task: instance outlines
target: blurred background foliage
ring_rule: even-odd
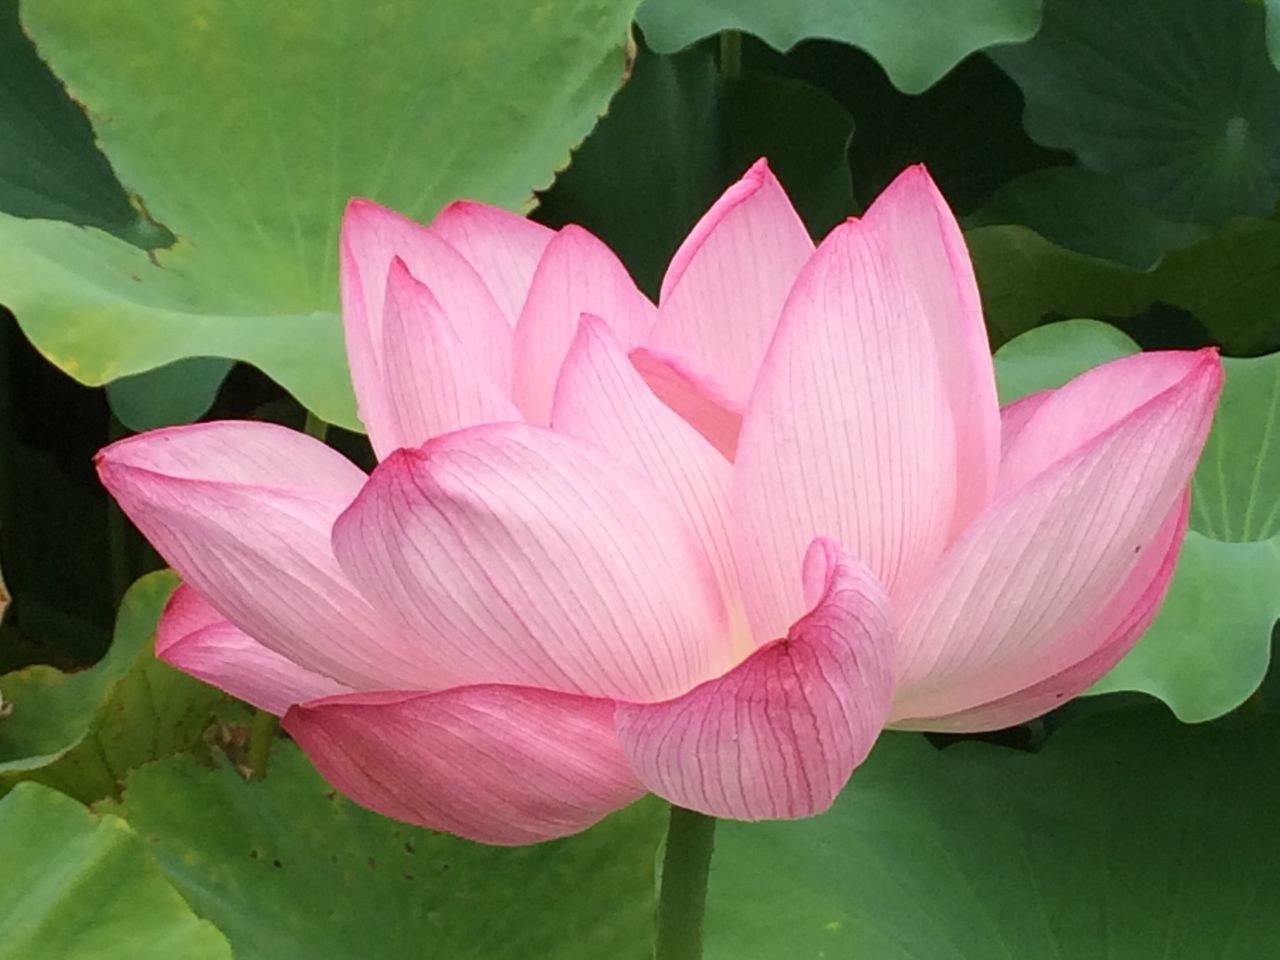
[[[645,956],[659,814],[649,800],[577,838],[522,851],[494,851],[390,823],[338,799],[283,741],[263,783],[242,781],[246,711],[151,658],[150,634],[173,579],[96,485],[93,452],[126,432],[209,417],[263,418],[301,427],[308,412],[332,425],[328,441],[367,465],[345,371],[336,306],[335,236],[346,199],[362,194],[424,220],[458,195],[499,203],[553,226],[580,222],[614,246],[644,291],[655,296],[666,260],[707,205],[758,156],[767,156],[815,236],[860,211],[905,164],[926,163],[967,229],[1005,402],[1135,349],[1218,345],[1227,359],[1225,396],[1193,488],[1191,526],[1165,608],[1133,652],[1087,696],[1028,726],[964,742],[889,733],[830,814],[803,824],[725,826],[712,891],[708,953],[713,957],[1271,956],[1280,836],[1272,824],[1280,671],[1268,671],[1280,602],[1280,10],[1278,0],[955,0],[585,0],[244,4],[223,0],[0,0],[0,563],[12,602],[0,630],[0,863],[0,958],[391,956]],[[126,871],[159,907],[140,910],[115,888],[112,870]],[[78,926],[105,932],[91,947],[59,938]]]

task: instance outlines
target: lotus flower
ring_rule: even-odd
[[[452,204],[425,228],[365,201],[351,203],[341,236],[343,320],[359,409],[380,462],[370,476],[315,439],[268,423],[218,422],[154,431],[111,445],[98,459],[103,482],[183,580],[159,624],[158,656],[275,714],[331,783],[358,802],[392,817],[496,844],[525,844],[578,831],[648,790],[684,807],[735,819],[804,817],[826,809],[884,727],[981,731],[1031,718],[1083,689],[1129,649],[1161,601],[1185,527],[1188,481],[1210,423],[1222,373],[1213,351],[1148,353],[1113,362],[1000,411],[974,277],[955,221],[923,168],[907,169],[862,217],[837,226],[816,250],[779,184],[761,161],[711,208],[673,257],[655,308],[604,244],[573,225],[556,232],[480,203]]]

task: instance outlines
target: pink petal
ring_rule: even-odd
[[[907,595],[932,567],[950,538],[959,472],[955,425],[942,368],[949,360],[938,353],[931,328],[910,283],[872,229],[864,221],[847,221],[828,235],[797,279],[745,415],[736,458],[733,496],[735,548],[751,623],[759,636],[778,636],[806,609],[791,575],[814,536],[830,536],[866,564],[895,599]]]
[[[1058,389],[1034,395],[1043,399],[1026,416],[1022,428],[1008,438],[1000,468],[999,487],[1002,495],[1010,494],[1042,471],[1088,442],[1130,412],[1136,410],[1206,363],[1206,352],[1156,351],[1125,356],[1086,371]],[[1023,405],[1033,398],[1024,398]]]
[[[419,643],[398,637],[351,586],[335,561],[328,539],[333,521],[360,489],[365,474],[336,452],[308,436],[269,423],[224,421],[157,430],[117,442],[99,453],[97,463],[101,480],[126,513],[170,565],[226,619],[286,659],[355,688],[381,688],[392,682],[434,688],[429,663]]]
[[[259,643],[226,620],[186,584],[181,584],[171,597],[158,624],[156,640],[156,657],[164,662],[259,708],[280,716],[293,704],[331,695],[350,692],[350,688],[329,678],[302,668]]]
[[[1081,655],[1077,632],[1097,616],[1142,560],[1187,484],[1209,428],[1223,373],[1213,350],[1179,356],[1167,355],[1167,368],[1182,375],[1141,406],[1129,411],[1094,404],[1092,423],[1102,431],[1019,486],[981,516],[950,549],[932,580],[904,615],[896,719],[954,713],[1010,696],[1074,665]],[[1059,399],[1056,393],[1043,403],[1019,437],[1037,428],[1055,435],[1072,433],[1074,412],[1060,405],[1060,419],[1044,424],[1038,420]],[[1058,392],[1091,403],[1101,398],[1067,385]]]
[[[718,385],[688,369],[682,361],[645,348],[638,348],[630,353],[631,362],[655,395],[710,442],[729,461],[735,459],[742,418],[742,406],[728,399]]]
[[[721,393],[737,405],[745,404],[779,318],[782,305],[799,271],[813,251],[813,243],[780,183],[762,158],[725,192],[699,221],[674,255],[662,284],[658,321],[645,346],[682,359],[689,369],[716,383]]]
[[[512,403],[470,357],[433,294],[410,274],[402,260],[395,258],[388,276],[384,315],[384,390],[389,402],[389,416],[369,436],[382,456],[399,447],[414,447],[439,434],[482,423],[521,420]]]
[[[656,314],[652,304],[640,293],[621,262],[605,244],[580,227],[569,225],[560,230],[549,243],[539,263],[515,330],[513,397],[515,404],[531,423],[545,425],[549,419],[559,369],[576,332],[581,314],[588,313],[603,319],[627,351],[638,345],[649,332]]]
[[[451,685],[501,683],[536,686],[593,696],[659,699],[680,693],[728,665],[728,641],[724,607],[711,566],[678,512],[638,474],[582,441],[519,423],[470,428],[432,440],[418,451],[401,451],[382,463],[352,506],[337,522],[332,540],[340,563],[372,603],[400,622],[438,657]]]
[[[917,321],[926,325],[933,339],[942,385],[953,415],[957,473],[953,532],[958,532],[985,507],[994,487],[1000,461],[1000,422],[991,353],[974,274],[961,231],[950,208],[922,164],[907,168],[886,188],[867,211],[864,220],[918,301]]]
[[[892,690],[893,637],[888,599],[867,569],[828,541],[819,540],[806,559],[806,583],[817,596],[813,609],[792,627],[786,638],[762,647],[734,669],[676,699],[654,704],[617,704],[618,740],[642,784],[673,803],[717,817],[747,820],[802,817],[824,812],[871,748],[887,716]]]
[[[579,832],[644,793],[626,765],[614,738],[612,703],[542,690],[497,686],[475,686],[424,695],[406,691],[332,698],[291,708],[283,724],[329,782],[354,801],[385,816],[486,843],[506,845],[530,844]]]
[[[730,615],[732,633],[741,656],[751,649],[751,638],[743,617],[728,530],[728,495],[732,465],[696,431],[654,396],[626,357],[610,330],[599,319],[585,315],[560,374],[552,416],[553,429],[591,442],[639,471],[673,505],[695,536],[713,568]]]
[[[430,225],[430,230],[460,252],[483,279],[513,328],[518,318],[538,262],[554,234],[553,230],[514,213],[476,201],[456,201],[445,206]]]
[[[1097,614],[1078,627],[1070,639],[1062,641],[1064,650],[1075,650],[1084,656],[1066,669],[1001,699],[957,713],[939,717],[907,719],[894,723],[896,728],[952,732],[975,732],[1009,727],[1042,715],[1081,693],[1112,668],[1129,651],[1151,623],[1167,591],[1186,528],[1190,495],[1185,492],[1118,591]]]
[[[1002,450],[1006,452],[1014,448],[1018,441],[1018,437],[1039,408],[1054,392],[1053,390],[1044,390],[1021,398],[1001,408],[1001,440]]]
[[[433,292],[471,361],[504,393],[509,389],[511,372],[511,328],[484,281],[460,253],[425,227],[364,199],[350,201],[342,224],[340,267],[343,319],[350,367],[361,418],[372,437],[382,435],[384,422],[392,416],[385,386],[386,335],[384,328],[384,295],[393,258],[399,257],[417,279]],[[393,449],[375,441],[375,447],[381,456]]]

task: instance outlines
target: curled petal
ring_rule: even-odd
[[[654,321],[655,308],[636,287],[625,267],[605,244],[582,228],[570,225],[560,230],[547,246],[537,268],[515,330],[515,369],[512,395],[516,405],[530,422],[544,426],[549,420],[554,392],[560,369],[584,313],[601,318],[627,351],[640,344]]]
[[[813,251],[813,243],[780,183],[762,158],[722,195],[693,228],[674,256],[662,283],[658,321],[646,345],[658,352],[680,358],[688,368],[717,383],[718,392],[740,406],[747,399],[776,326],[783,303],[798,272]]]
[[[505,845],[529,844],[578,832],[643,794],[618,749],[613,730],[613,703],[517,686],[473,686],[434,693],[388,692],[331,698],[291,708],[283,724],[329,782],[354,801],[386,816],[486,843]]]
[[[445,206],[431,223],[429,229],[461,253],[484,281],[513,329],[521,310],[536,267],[547,245],[555,234],[553,230],[506,210],[474,201],[455,201]]]
[[[383,687],[392,682],[432,689],[436,686],[420,644],[396,633],[367,603],[338,567],[328,540],[333,522],[359,491],[366,476],[341,455],[311,437],[268,423],[223,421],[154,431],[119,441],[100,452],[96,461],[103,484],[166,561],[227,620],[291,662],[359,689]]]
[[[350,688],[329,678],[300,667],[256,641],[224,619],[190,587],[182,583],[171,597],[157,627],[156,657],[164,662],[259,708],[281,717],[291,705],[314,699],[350,692]]]
[[[334,526],[333,542],[338,559],[366,597],[429,650],[451,685],[498,683],[537,686],[585,695],[646,700],[675,695],[725,667],[729,644],[724,607],[711,565],[681,516],[640,474],[580,440],[519,423],[476,427],[437,438],[416,451],[401,450],[380,465],[360,495]]]
[[[954,713],[1010,696],[1070,667],[1080,659],[1077,632],[1099,614],[1136,567],[1185,489],[1207,433],[1222,380],[1221,366],[1211,350],[1172,359],[1181,375],[1149,400],[1112,422],[1110,426],[1007,493],[966,531],[949,550],[934,578],[905,613],[895,718],[923,717]],[[1019,436],[1026,439],[1031,430],[1054,430],[1054,423],[1035,424],[1057,397],[1045,401]],[[1063,435],[1072,432],[1072,417],[1063,412]],[[1094,419],[1106,420],[1109,411],[1095,407]],[[1090,393],[1067,390],[1066,396],[1088,397]]]
[[[731,671],[673,700],[649,704],[618,703],[618,739],[639,779],[651,790],[676,804],[714,816],[746,820],[804,817],[824,811],[872,747],[886,718],[892,694],[893,635],[887,597],[868,571],[828,541],[815,541],[807,559],[806,580],[821,589],[812,610],[792,627],[786,638],[761,647]]]

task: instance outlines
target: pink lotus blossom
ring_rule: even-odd
[[[331,782],[356,801],[393,817],[496,844],[527,843],[576,832],[649,790],[693,810],[738,819],[803,817],[826,809],[883,728],[977,731],[1029,719],[1082,690],[1132,646],[1160,603],[1185,528],[1188,481],[1210,423],[1222,374],[1214,351],[1147,353],[1117,361],[1000,411],[974,277],[956,222],[923,168],[905,170],[862,218],[839,225],[816,250],[779,184],[762,161],[712,207],[673,257],[655,308],[604,244],[577,226],[554,231],[480,203],[454,203],[425,228],[364,200],[349,206],[341,240],[343,317],[358,406],[380,463],[370,476],[315,439],[268,423],[218,422],[155,431],[114,444],[99,455],[101,477],[123,508],[184,580],[159,625],[158,656],[275,714]]]

